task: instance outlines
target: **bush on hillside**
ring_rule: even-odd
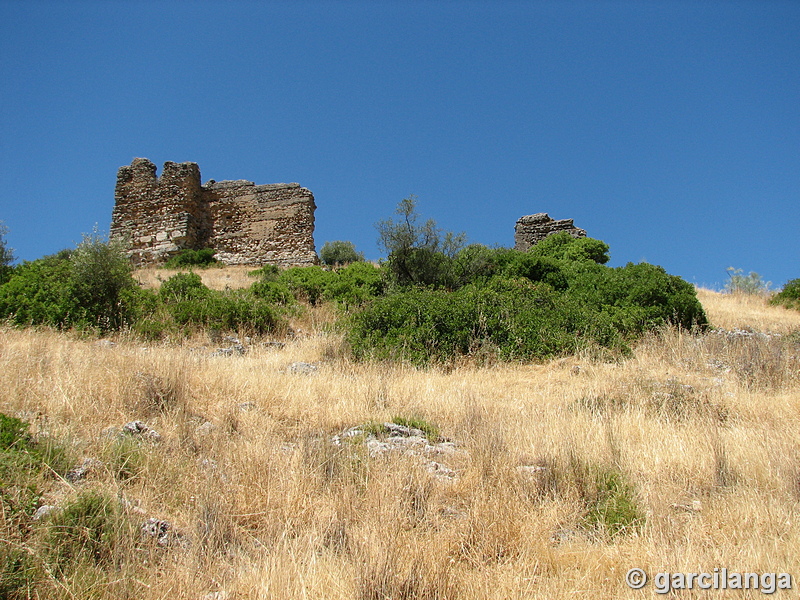
[[[29,262],[25,262],[15,267],[8,281],[0,287],[0,318],[21,326],[45,324],[55,327],[67,327],[75,321],[80,311],[71,289],[72,263],[61,255],[53,255]]]
[[[289,305],[295,302],[295,297],[291,289],[286,283],[267,279],[255,282],[250,288],[250,292],[257,298],[279,305]]]
[[[800,309],[800,279],[793,279],[786,283],[782,290],[771,299],[771,304],[781,305],[790,308]]]
[[[169,311],[176,324],[184,329],[201,327],[218,331],[243,331],[253,334],[264,334],[274,331],[279,321],[271,303],[256,298],[249,294],[238,291],[228,291],[226,292],[213,292],[207,297],[186,299],[170,306]]]
[[[348,241],[333,241],[331,242],[325,242],[320,251],[319,255],[322,263],[329,266],[339,266],[357,262],[364,261],[364,254],[357,251],[353,243]]]
[[[679,277],[670,276],[660,267],[644,263],[616,268],[606,267],[608,246],[598,240],[573,238],[566,234],[553,236],[529,252],[471,246],[459,253],[453,261],[466,263],[472,281],[453,292],[431,289],[420,289],[390,294],[371,303],[352,317],[349,341],[357,357],[396,358],[423,364],[430,361],[444,362],[461,355],[490,353],[504,359],[539,360],[595,345],[624,353],[630,343],[645,332],[664,325],[675,325],[689,329],[707,326],[707,319],[693,287]]]
[[[103,240],[96,232],[90,235],[85,235],[83,240],[71,254],[69,259],[72,265],[71,278],[71,293],[80,309],[80,320],[105,331],[118,329],[130,321],[130,307],[122,300],[129,297],[123,293],[138,286],[132,277],[132,267],[123,247],[119,242]]]
[[[136,314],[137,292],[138,286],[132,277],[130,264],[121,247],[113,242],[106,242],[95,234],[85,237],[74,251],[65,251],[15,267],[6,283],[0,286],[0,317],[19,325],[48,325],[61,328],[94,328],[104,331],[117,329],[131,322]]]
[[[348,340],[357,358],[398,359],[421,365],[431,362],[445,362],[464,355],[490,356],[508,360],[536,360],[574,352],[591,341],[619,349],[624,339],[606,324],[590,319],[591,315],[553,290],[550,286],[517,280],[497,279],[489,287],[467,286],[454,292],[421,289],[398,293],[376,300],[352,317]]]
[[[282,271],[278,277],[278,281],[288,286],[298,300],[305,301],[313,306],[323,299],[324,292],[328,284],[337,279],[337,273],[326,270],[318,266],[310,266],[308,267],[294,267]]]
[[[159,290],[159,297],[166,303],[175,303],[187,300],[207,298],[211,293],[211,290],[203,284],[200,276],[192,272],[186,273],[177,273],[163,282]]]
[[[178,269],[186,267],[198,267],[219,266],[221,263],[214,258],[216,251],[211,248],[205,248],[200,250],[184,249],[177,254],[171,257],[164,263],[163,268]]]
[[[336,276],[328,281],[323,292],[324,299],[335,302],[346,309],[362,305],[368,301],[386,293],[387,283],[384,270],[370,263],[362,262],[355,262],[335,272]]]

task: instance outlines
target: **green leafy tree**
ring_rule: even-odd
[[[333,266],[345,265],[351,263],[364,261],[364,254],[357,251],[353,243],[348,241],[332,241],[324,244],[320,251],[320,259],[323,264]]]
[[[87,323],[103,330],[117,329],[127,321],[127,307],[124,301],[125,291],[138,287],[132,276],[132,267],[120,242],[104,240],[95,229],[94,233],[86,235],[69,258],[72,265],[71,284],[73,294],[84,314]]]
[[[8,280],[12,270],[11,264],[15,259],[12,248],[8,247],[5,238],[8,232],[7,228],[0,220],[0,286]]]
[[[417,198],[413,195],[400,201],[395,212],[400,216],[398,220],[389,219],[381,221],[375,225],[379,233],[379,247],[389,253],[389,269],[394,282],[402,286],[415,285],[430,285],[442,287],[452,286],[456,272],[453,259],[465,243],[466,237],[464,233],[443,232],[432,218],[421,224],[416,208]]]

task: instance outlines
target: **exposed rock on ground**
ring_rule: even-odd
[[[350,428],[330,440],[336,447],[348,443],[364,443],[371,457],[375,457],[390,453],[398,453],[419,458],[421,465],[436,478],[443,481],[453,481],[457,476],[457,472],[441,461],[466,453],[461,449],[457,448],[454,442],[442,439],[430,440],[425,432],[417,428],[387,422],[379,425],[359,426]]]

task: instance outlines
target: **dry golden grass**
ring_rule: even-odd
[[[800,312],[780,306],[773,306],[768,304],[763,296],[742,294],[730,294],[703,289],[698,289],[698,296],[704,307],[711,322],[716,326],[731,330],[735,328],[752,328],[759,331],[765,332],[786,333],[800,328]]]
[[[249,287],[256,280],[247,274],[257,268],[252,266],[227,266],[225,267],[215,267],[203,269],[195,269],[194,272],[198,274],[205,285],[213,290],[237,289]],[[146,288],[158,289],[162,283],[178,272],[184,272],[188,269],[165,269],[149,267],[135,270],[133,274],[134,278]]]
[[[397,365],[351,363],[341,349],[341,339],[314,328],[324,317],[307,317],[307,334],[281,348],[255,347],[244,357],[210,357],[207,349],[148,347],[123,338],[113,347],[48,331],[0,329],[0,411],[28,419],[36,431],[71,440],[76,457],[99,457],[107,467],[84,483],[51,482],[46,500],[55,504],[89,486],[103,487],[141,507],[130,518],[158,517],[170,521],[189,540],[186,546],[143,549],[133,544],[119,571],[91,589],[95,598],[198,598],[222,590],[230,598],[409,599],[650,598],[653,585],[635,593],[623,582],[627,569],[692,572],[714,570],[800,573],[800,349],[773,338],[696,337],[671,330],[647,338],[628,360],[608,364],[580,356],[542,364],[419,370]],[[353,425],[416,415],[438,426],[460,451],[442,459],[459,474],[447,484],[427,472],[416,457],[395,453],[373,457],[358,443],[335,447],[329,438]],[[645,518],[643,526],[615,537],[586,525],[592,472],[623,473]],[[800,315],[744,299],[700,291],[712,321],[725,328],[746,327],[785,332],[800,329]],[[115,477],[115,441],[103,431],[135,419],[143,420],[163,435],[162,443],[142,445],[133,477]],[[87,581],[76,578],[41,588],[40,598],[86,597]],[[286,369],[295,360],[319,364],[319,371],[309,377]],[[718,598],[760,598],[760,592],[709,591]],[[531,474],[516,469],[522,465],[542,467]]]

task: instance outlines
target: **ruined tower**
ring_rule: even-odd
[[[166,162],[160,177],[156,177],[156,166],[146,158],[135,158],[131,165],[121,167],[118,172],[110,236],[125,241],[134,264],[158,263],[185,249],[215,248],[215,258],[226,264],[242,264],[255,265],[272,264],[288,266],[314,264],[318,261],[313,237],[315,204],[313,194],[296,183],[260,185],[244,180],[201,183],[198,164]]]
[[[520,217],[516,223],[515,228],[515,250],[527,251],[531,247],[554,233],[565,232],[576,238],[586,237],[586,231],[582,229],[574,227],[572,219],[555,220],[549,217],[548,213],[537,213],[537,214]]]

